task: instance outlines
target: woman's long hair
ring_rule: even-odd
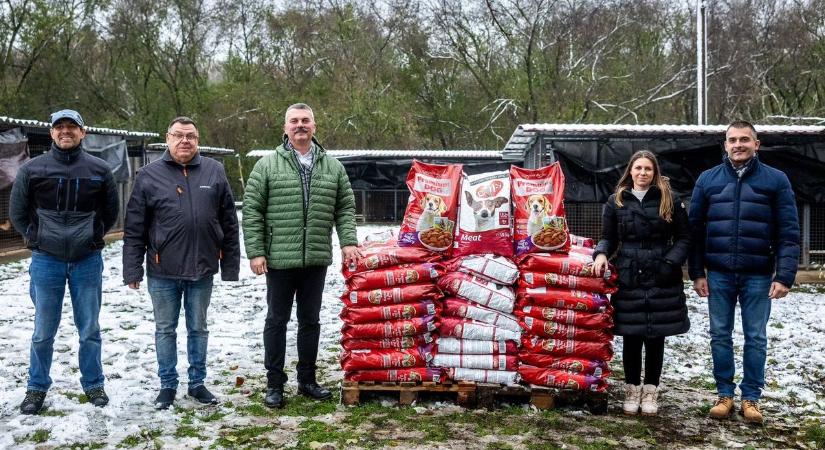
[[[671,189],[668,178],[661,175],[658,161],[654,154],[647,150],[640,150],[633,154],[630,159],[622,176],[617,184],[615,194],[615,202],[617,207],[623,207],[622,197],[622,193],[633,188],[633,182],[630,173],[632,167],[637,160],[641,158],[645,158],[651,161],[654,169],[653,179],[651,181],[651,185],[655,185],[661,192],[661,197],[659,211],[659,216],[667,222],[672,222],[673,207],[674,207],[672,198]]]

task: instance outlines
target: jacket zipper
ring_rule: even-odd
[[[739,237],[740,219],[739,214],[740,206],[741,184],[741,177],[737,176],[737,182],[735,192],[734,213],[735,217],[734,242],[733,254],[734,258],[731,262],[731,267],[736,267],[736,261],[738,261],[738,245]]]
[[[188,177],[189,173],[187,168],[184,164],[183,169],[183,175],[185,180],[187,197],[189,201],[190,217],[192,230],[196,230],[197,219],[195,210],[193,206],[192,192]],[[193,246],[194,250],[194,255],[198,255],[198,244],[197,233],[192,233]],[[192,261],[193,277],[197,272],[197,257],[193,257]]]

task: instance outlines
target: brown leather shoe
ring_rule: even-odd
[[[743,400],[741,404],[741,408],[740,413],[743,417],[746,422],[759,424],[763,423],[764,418],[757,401]]]
[[[729,397],[719,397],[712,408],[710,409],[709,414],[710,417],[716,419],[726,419],[730,417],[734,410],[734,402],[733,398]]]

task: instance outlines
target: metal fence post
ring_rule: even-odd
[[[810,260],[811,232],[810,226],[811,212],[809,203],[804,203],[802,211],[802,233],[801,264],[803,267],[810,268],[811,261]]]

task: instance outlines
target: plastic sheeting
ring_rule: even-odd
[[[28,152],[28,140],[21,128],[14,128],[0,133],[0,190],[10,187],[14,181],[21,165],[29,159]]]
[[[114,178],[116,182],[120,183],[128,181],[131,175],[131,170],[126,141],[122,136],[110,135],[87,134],[83,141],[83,146],[86,151],[93,155],[105,160],[108,164],[113,173]]]

